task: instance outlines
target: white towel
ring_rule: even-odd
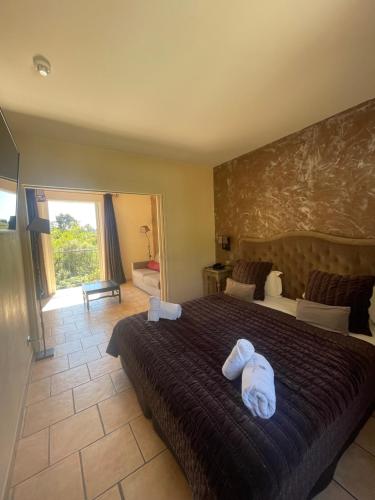
[[[244,368],[246,364],[254,354],[254,348],[251,342],[245,339],[239,339],[224,363],[222,368],[222,372],[225,377],[230,380],[233,380],[239,376]]]
[[[244,403],[250,410],[253,416],[258,416],[265,419],[272,417],[276,409],[276,398],[274,380],[274,372],[270,364],[265,357],[257,353],[255,353],[246,365],[242,374],[242,398]]]
[[[148,320],[149,321],[159,321],[160,307],[160,298],[155,296],[150,296],[149,299]]]
[[[173,320],[180,318],[182,313],[182,309],[180,304],[175,304],[159,300],[161,299],[152,295],[149,299],[148,320],[151,321],[159,321],[160,318],[164,319]]]

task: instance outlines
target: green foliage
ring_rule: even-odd
[[[59,214],[56,218],[56,223],[52,223],[51,233],[56,279],[56,285],[57,289],[78,286],[85,282],[89,282],[99,279],[100,275],[98,249],[97,234],[94,228],[89,225],[81,226],[78,221],[69,214]]]
[[[75,218],[68,214],[60,214],[56,216],[56,227],[63,231],[69,230],[73,228],[74,226],[79,225]]]

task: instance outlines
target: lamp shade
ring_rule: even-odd
[[[140,232],[143,233],[147,233],[151,231],[148,225],[143,225],[141,226],[140,227]]]

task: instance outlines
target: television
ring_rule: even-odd
[[[16,229],[17,190],[18,184],[19,154],[3,113],[0,108],[0,231],[10,231]]]

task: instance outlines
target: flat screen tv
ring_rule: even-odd
[[[19,154],[3,113],[0,108],[0,231],[16,230],[16,218],[17,196],[19,161]]]

